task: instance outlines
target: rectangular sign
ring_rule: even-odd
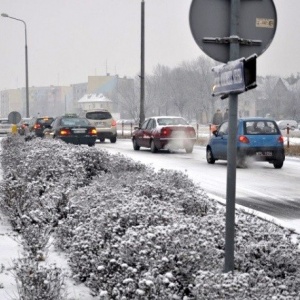
[[[256,18],[256,27],[267,28],[274,28],[274,19],[258,18]]]
[[[213,68],[214,76],[215,76],[214,80],[214,84],[212,94],[213,96],[229,94],[230,93],[241,93],[245,91],[244,72],[243,63],[240,59],[236,61],[232,61],[226,64],[221,65]]]

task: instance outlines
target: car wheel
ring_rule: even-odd
[[[247,166],[246,157],[244,156],[239,156],[237,159],[236,167],[237,166],[239,168],[247,168]]]
[[[193,151],[193,146],[190,146],[185,148],[186,153],[192,153]]]
[[[112,137],[111,139],[110,137],[110,142],[112,143],[116,143],[117,138],[116,137]]]
[[[155,145],[154,141],[152,139],[150,146],[151,151],[152,153],[156,153],[158,150],[156,146]]]
[[[280,154],[279,156],[278,154],[276,160],[274,160],[273,165],[275,169],[279,169],[282,168],[284,161],[284,155]]]
[[[140,147],[137,143],[136,139],[134,139],[133,142],[133,149],[137,151],[138,149],[139,151]]]
[[[89,147],[91,147],[95,146],[95,143],[92,143],[88,144]]]
[[[208,147],[206,151],[206,157],[207,161],[209,164],[213,164],[215,163],[215,159],[213,155],[212,151],[210,147]]]
[[[100,140],[99,138],[100,142],[104,142],[105,140],[105,138],[100,138]]]

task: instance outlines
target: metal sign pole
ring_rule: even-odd
[[[227,176],[226,205],[226,216],[225,239],[225,257],[224,272],[229,272],[234,270],[234,247],[235,207],[236,185],[236,159],[237,151],[236,147],[237,131],[238,94],[229,94],[229,130],[227,150],[228,155]],[[231,0],[230,27],[230,33],[231,37],[230,46],[230,60],[235,60],[239,58],[239,52],[238,29],[239,20],[240,0]]]
[[[212,69],[216,74],[215,83],[213,89],[213,95],[222,95],[220,99],[224,99],[229,95],[229,120],[228,129],[229,131],[227,149],[227,174],[226,207],[225,246],[225,261],[224,272],[230,272],[234,270],[235,199],[236,195],[236,160],[237,150],[236,146],[237,132],[238,98],[238,93],[242,93],[252,88],[256,88],[256,57],[263,53],[269,46],[275,34],[277,23],[276,11],[273,0],[255,1],[231,0],[232,1],[216,0],[212,1],[208,0],[193,0],[191,5],[189,18],[192,34],[196,42],[202,50],[212,58],[226,64],[225,66],[219,66]]]

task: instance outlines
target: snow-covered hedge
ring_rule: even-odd
[[[37,139],[27,142],[18,137],[3,139],[2,163],[4,178],[1,187],[1,206],[9,216],[15,229],[23,234],[28,249],[37,255],[45,245],[47,233],[53,233],[56,246],[67,253],[74,279],[85,283],[99,299],[257,299],[297,299],[300,289],[300,263],[298,245],[291,240],[291,232],[278,226],[242,212],[236,211],[235,264],[235,274],[222,274],[224,259],[224,240],[225,210],[210,198],[183,173],[164,170],[156,172],[151,168],[120,155],[112,155],[105,151],[91,147],[69,145],[59,141]],[[29,244],[34,240],[38,247]]]

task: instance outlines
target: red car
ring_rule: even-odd
[[[132,137],[133,147],[134,150],[138,150],[142,147],[150,148],[152,153],[156,153],[160,149],[168,150],[172,150],[185,149],[187,153],[192,153],[193,149],[196,139],[196,133],[194,127],[190,125],[185,119],[181,117],[171,116],[159,116],[146,119],[140,128],[136,128],[134,132]]]

